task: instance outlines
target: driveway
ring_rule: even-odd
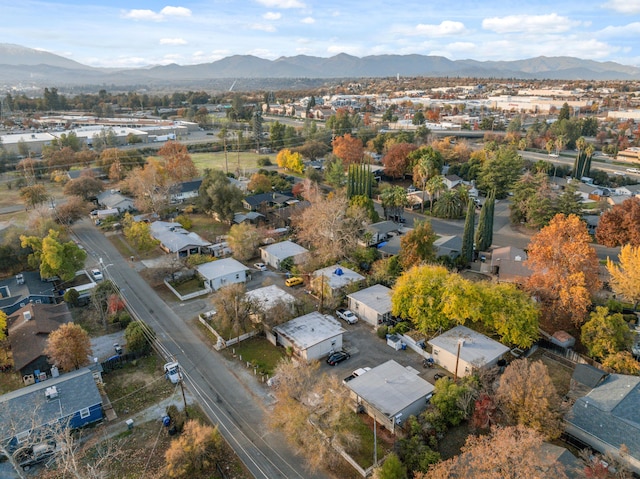
[[[114,344],[117,343],[124,348],[126,353],[124,334],[124,330],[118,332],[91,339],[91,345],[93,357],[98,358],[98,362],[102,362],[115,354]]]

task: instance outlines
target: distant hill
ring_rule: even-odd
[[[192,65],[169,65],[132,69],[110,69],[90,67],[61,56],[12,44],[0,44],[0,85],[71,86],[91,85],[164,87],[219,88],[241,78],[247,87],[257,83],[268,84],[270,89],[290,88],[294,85],[305,87],[321,79],[406,76],[499,78],[573,80],[640,80],[640,68],[609,62],[599,62],[569,57],[542,57],[513,61],[450,60],[442,56],[408,55],[376,55],[361,58],[342,53],[328,58],[301,55],[268,60],[249,55],[234,55],[215,62]]]

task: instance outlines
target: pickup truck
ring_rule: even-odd
[[[351,324],[355,324],[358,320],[357,316],[354,313],[347,309],[341,308],[340,308],[336,310],[336,314],[338,318],[342,319],[348,323]]]
[[[357,377],[362,375],[371,370],[371,368],[369,367],[365,367],[363,368],[359,368],[353,371],[351,375],[343,379],[343,383],[346,383]]]

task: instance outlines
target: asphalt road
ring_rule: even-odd
[[[123,258],[106,237],[87,220],[74,224],[73,231],[84,246],[90,256],[88,263],[102,259],[105,277],[111,279],[120,287],[122,294],[132,311],[156,332],[159,342],[167,357],[172,357],[180,363],[185,379],[185,384],[210,418],[246,466],[256,478],[263,479],[289,478],[294,479],[323,479],[329,477],[317,471],[312,472],[305,470],[303,458],[294,454],[280,434],[267,429],[264,425],[267,412],[264,405],[244,386],[227,366],[226,360],[202,341],[184,320],[161,300],[155,292],[140,276],[134,268],[134,264]]]

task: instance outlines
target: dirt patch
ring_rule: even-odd
[[[470,426],[467,422],[464,422],[458,426],[451,427],[447,430],[442,439],[438,441],[438,451],[441,455],[442,459],[445,460],[457,455],[460,454],[462,446],[464,446],[468,436],[472,433]]]

